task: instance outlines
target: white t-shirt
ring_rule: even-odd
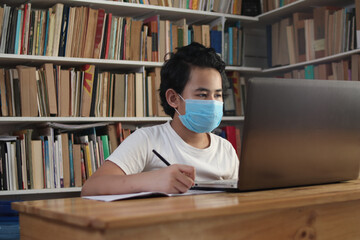
[[[140,128],[133,133],[123,141],[107,159],[118,165],[127,175],[134,174],[146,171],[150,171],[166,167],[165,163],[160,160],[152,151],[154,149],[161,155],[171,164],[183,164],[195,167],[197,181],[231,179],[238,179],[238,173],[239,161],[234,148],[227,140],[214,134],[210,133],[210,146],[204,149],[200,149],[193,147],[185,142],[174,130],[171,126],[169,122],[163,124],[150,127]]]

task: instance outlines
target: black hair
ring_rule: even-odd
[[[166,95],[165,94],[168,89],[174,89],[177,93],[181,94],[183,91],[189,79],[192,68],[196,67],[205,68],[212,68],[217,70],[220,74],[222,79],[222,83],[223,93],[226,93],[224,88],[226,84],[224,84],[227,79],[225,72],[225,64],[221,57],[217,54],[213,48],[208,48],[196,42],[192,42],[192,43],[186,46],[178,48],[176,53],[170,53],[170,58],[167,60],[165,62],[161,69],[161,82],[159,91],[161,103],[165,113],[173,117],[175,112],[174,108],[169,105],[166,99]]]

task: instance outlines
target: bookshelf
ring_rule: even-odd
[[[359,40],[356,39],[356,27],[355,0],[349,0],[344,1],[334,0],[326,1],[322,0],[298,0],[273,10],[264,13],[258,16],[259,22],[257,23],[267,29],[267,45],[274,43],[274,34],[279,34],[278,40],[275,36],[275,42],[282,42],[277,49],[273,44],[269,53],[274,52],[278,52],[282,60],[277,59],[274,61],[273,55],[268,60],[268,67],[262,69],[261,74],[268,77],[303,78],[335,79],[336,80],[359,80],[357,61],[359,53]],[[298,42],[301,40],[295,40],[297,31],[305,31],[304,49],[301,58],[297,51],[301,51]],[[317,39],[324,39],[323,45],[326,47],[316,50],[314,46]],[[289,27],[294,35],[294,46],[287,45],[290,40]],[[288,47],[288,59],[283,62],[284,56],[282,50]],[[325,16],[325,22],[319,21]],[[313,9],[321,9],[314,13]],[[295,17],[299,19],[295,24]],[[295,57],[291,62],[291,55]],[[313,31],[314,36],[309,35]],[[314,32],[317,26],[318,31]],[[273,65],[269,67],[270,62]]]
[[[303,11],[308,11],[317,6],[326,6],[324,5],[333,6],[341,6],[341,7],[349,5],[354,4],[354,0],[345,0],[341,1],[337,0],[296,0],[296,1],[288,4],[281,7],[261,14],[257,16],[260,24],[269,24],[278,20],[292,13],[300,10]]]
[[[223,28],[222,35],[222,42],[224,42],[224,30],[226,22],[240,22],[242,27],[249,32],[253,32],[253,28],[263,31],[266,25],[273,23],[298,11],[310,11],[315,6],[322,6],[333,5],[345,7],[354,4],[354,0],[299,0],[274,10],[267,12],[255,17],[244,16],[186,9],[129,3],[97,0],[31,0],[32,8],[35,9],[39,8],[44,9],[48,8],[57,3],[61,3],[71,6],[85,6],[97,9],[103,8],[107,13],[111,13],[117,16],[130,17],[134,19],[142,19],[147,16],[155,15],[159,15],[161,19],[175,21],[185,17],[187,24],[208,24],[213,22],[217,22],[221,23]],[[121,60],[86,58],[29,55],[7,54],[0,54],[0,65],[3,67],[9,67],[17,65],[25,65],[38,67],[46,63],[50,63],[60,65],[64,67],[79,67],[85,64],[90,64],[94,65],[103,71],[122,71],[126,72],[152,69],[162,66],[163,62],[147,61]],[[0,126],[4,129],[29,125],[37,125],[50,122],[75,124],[103,122],[108,123],[113,123],[120,122],[127,125],[138,126],[149,125],[168,121],[171,118],[165,117],[0,117]],[[246,61],[244,61],[245,65],[237,66],[226,65],[226,71],[231,71],[238,72],[246,77],[257,76],[276,76],[277,74],[296,69],[309,65],[326,63],[348,58],[355,54],[360,54],[360,49],[353,50],[316,59],[272,68],[266,68],[261,64],[254,66],[248,66]],[[79,194],[81,188],[77,187],[64,188],[33,190],[0,191],[0,199],[29,199],[74,196]],[[245,33],[244,48],[249,44],[254,51],[250,51],[250,55],[257,57],[256,55],[263,57],[262,52],[265,48],[262,46],[255,50],[257,43],[251,40],[255,38],[247,38]],[[222,121],[222,125],[235,125],[242,126],[244,116],[225,116]],[[2,1],[11,6],[18,6],[30,1],[20,0],[14,1]],[[257,39],[263,38],[260,33]],[[224,52],[224,43],[222,47],[222,52]]]
[[[135,20],[144,18],[154,15],[159,15],[161,19],[173,21],[185,18],[188,25],[197,24],[209,24],[213,22],[218,22],[224,28],[226,22],[241,22],[243,27],[249,24],[258,22],[258,18],[245,16],[176,8],[109,1],[95,0],[62,0],[58,1],[48,0],[31,0],[31,1],[19,0],[15,1],[5,1],[1,2],[13,7],[18,7],[22,4],[31,3],[31,9],[47,9],[59,3],[73,7],[79,7],[83,6],[95,9],[104,9],[106,13],[111,13],[115,16],[130,17]],[[104,59],[54,56],[31,55],[0,53],[0,66],[4,68],[13,68],[18,65],[24,65],[38,68],[47,63],[59,65],[63,68],[72,67],[80,67],[86,64],[90,64],[96,66],[100,71],[129,72],[135,72],[149,70],[161,67],[164,62],[146,61]],[[168,121],[170,117],[0,117],[1,135],[11,131],[26,128],[29,126],[38,126],[50,123],[79,124],[104,123],[121,123],[125,126],[130,126],[134,128],[140,126],[151,125]],[[26,200],[50,198],[78,196],[82,188],[79,187],[63,188],[53,188],[21,190],[8,190],[0,191],[0,200]],[[237,66],[230,66],[226,66],[226,71],[234,71],[250,75],[261,73],[261,67]],[[222,125],[237,125],[241,126],[244,119],[244,116],[223,116]],[[224,32],[222,32],[222,41],[224,41]],[[225,48],[222,44],[222,52]]]

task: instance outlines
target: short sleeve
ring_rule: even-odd
[[[148,137],[143,129],[138,129],[124,140],[107,159],[111,161],[120,167],[127,175],[134,174],[142,172],[146,165],[149,146]]]

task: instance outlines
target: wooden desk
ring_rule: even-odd
[[[88,240],[97,239],[188,239],[271,239],[318,240],[322,239],[335,240],[360,239],[360,180],[350,182],[315,186],[241,193],[227,193],[191,196],[125,200],[110,203],[74,198],[20,202],[13,203],[13,209],[20,211],[20,226],[22,239],[84,239]]]

